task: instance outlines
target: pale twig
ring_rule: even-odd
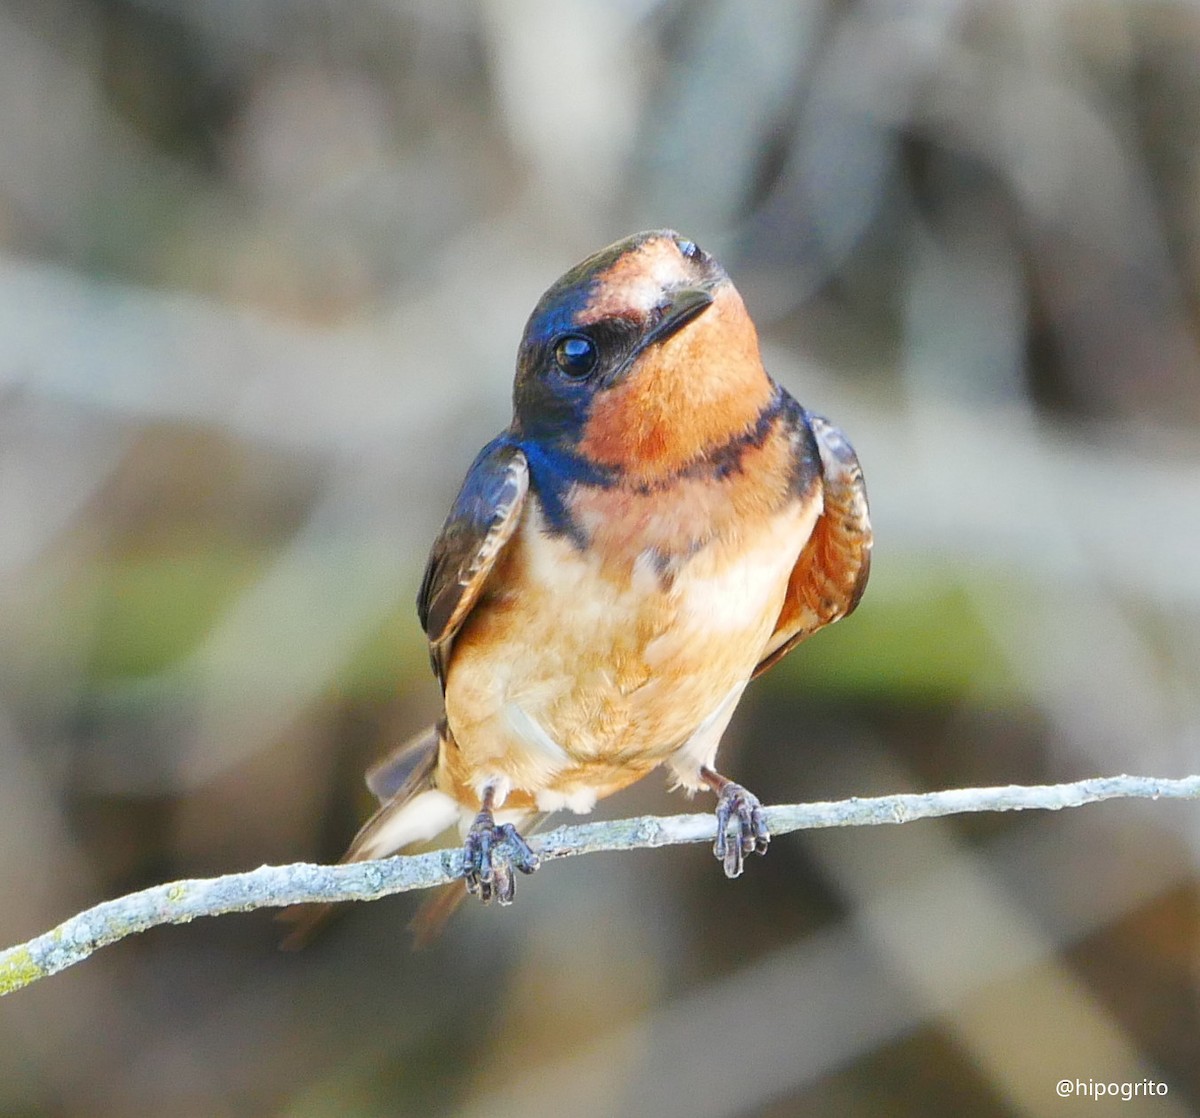
[[[456,847],[430,853],[336,866],[296,864],[161,885],[96,905],[32,940],[0,952],[0,995],[12,992],[85,959],[101,947],[161,924],[190,922],[193,918],[296,904],[373,900],[392,894],[444,884],[461,876],[461,853]],[[1118,798],[1200,799],[1200,776],[1164,780],[1123,775],[1048,786],[1001,786],[769,807],[764,810],[772,834],[779,835],[802,829],[908,822],[924,818],[980,811],[1053,810]],[[715,816],[706,813],[629,819],[564,826],[529,839],[542,861],[601,851],[617,851],[714,840]]]

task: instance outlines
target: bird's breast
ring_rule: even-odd
[[[537,499],[530,500],[516,536],[494,574],[487,593],[456,641],[446,685],[446,710],[462,755],[464,772],[502,768],[515,789],[541,790],[542,808],[557,794],[567,804],[599,786],[601,795],[634,781],[673,753],[752,672],[779,615],[790,572],[820,513],[819,493],[780,504],[764,500],[714,532],[712,510],[694,500],[663,500],[663,494],[608,492],[597,491],[575,511],[603,523],[609,535],[593,532],[591,546],[581,548],[565,536],[548,533]]]

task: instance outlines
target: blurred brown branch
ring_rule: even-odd
[[[193,918],[297,904],[373,900],[396,893],[442,885],[461,876],[460,852],[456,847],[430,853],[338,866],[298,863],[205,879],[185,880],[154,887],[94,906],[35,939],[0,952],[0,997],[83,960],[99,948],[161,924],[190,922]],[[912,822],[918,819],[981,811],[1054,810],[1118,798],[1200,799],[1200,774],[1172,780],[1121,775],[1046,786],[1007,785],[768,807],[764,810],[774,836],[802,829]],[[715,815],[706,813],[659,817],[650,816],[561,827],[529,840],[543,861],[600,851],[617,851],[714,840]]]

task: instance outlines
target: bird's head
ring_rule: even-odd
[[[774,389],[761,364],[756,332],[741,298],[720,265],[692,242],[672,231],[639,233],[609,246],[572,268],[543,295],[528,321],[519,350],[514,395],[514,430],[522,437],[570,449],[599,466],[617,469],[646,480],[671,474],[751,427]]]

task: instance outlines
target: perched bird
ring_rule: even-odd
[[[711,256],[673,231],[651,231],[623,239],[572,268],[543,295],[529,319],[518,351],[512,424],[476,457],[430,555],[417,606],[444,699],[443,719],[373,767],[366,779],[382,806],[357,834],[344,861],[386,856],[459,825],[464,835],[465,888],[485,901],[512,902],[515,870],[530,873],[538,863],[521,834],[543,814],[565,808],[581,812],[664,764],[679,787],[716,793],[718,834],[714,850],[730,878],[741,873],[745,854],[766,852],[769,836],[758,798],[714,768],[718,744],[746,685],[809,635],[853,611],[867,582],[872,537],[862,471],[841,430],[804,409],[764,371],[755,327],[727,274]],[[426,928],[436,925],[463,894],[461,887],[427,908]]]

